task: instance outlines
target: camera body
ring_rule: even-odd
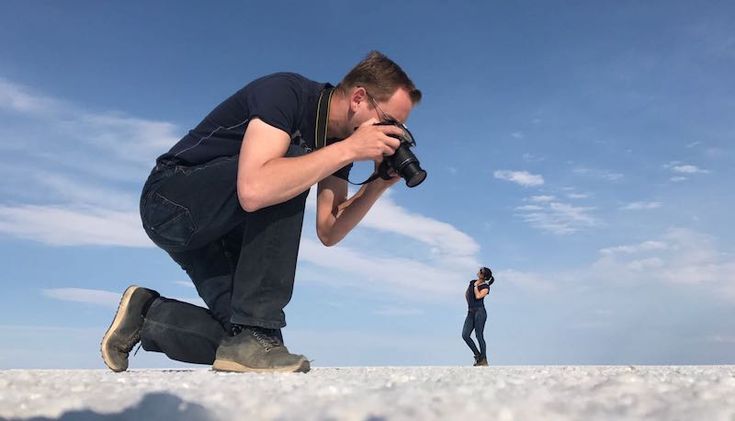
[[[399,127],[403,130],[403,135],[388,135],[399,140],[400,144],[393,155],[386,156],[378,168],[378,175],[385,180],[390,180],[389,170],[393,169],[397,173],[405,180],[408,187],[415,187],[424,181],[427,175],[426,171],[421,168],[419,161],[410,148],[417,145],[412,135],[403,123],[393,120],[384,120],[374,125],[393,125]]]

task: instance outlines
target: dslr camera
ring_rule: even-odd
[[[427,172],[421,168],[419,161],[410,148],[416,146],[416,141],[404,123],[391,119],[386,119],[374,125],[392,125],[400,128],[404,131],[402,135],[388,135],[399,140],[400,144],[393,155],[386,156],[378,168],[378,175],[385,180],[390,180],[389,170],[393,169],[398,174],[406,181],[406,185],[411,188],[416,186],[423,182],[427,176]]]

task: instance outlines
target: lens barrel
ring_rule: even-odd
[[[402,143],[393,155],[388,158],[393,169],[405,180],[408,187],[414,187],[422,183],[425,179],[427,175],[426,171],[421,168],[418,160],[407,144]]]

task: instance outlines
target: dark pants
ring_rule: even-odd
[[[172,299],[160,297],[149,308],[141,334],[141,343],[144,350],[162,352],[172,359],[188,362],[206,364],[213,363],[217,347],[232,323],[278,329],[286,325],[283,309],[291,299],[307,191],[289,201],[252,212],[246,212],[240,207],[236,187],[238,156],[220,158],[198,166],[184,166],[171,162],[159,163],[152,172],[144,187],[141,200],[141,215],[144,228],[149,237],[186,271],[208,309]],[[303,154],[299,148],[292,145],[287,156]]]
[[[478,308],[470,308],[465,320],[462,333],[462,337],[472,351],[475,356],[486,357],[486,344],[483,333],[487,315],[486,311],[484,307]],[[476,346],[470,335],[473,329],[480,347],[479,352]]]

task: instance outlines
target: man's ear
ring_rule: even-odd
[[[357,111],[357,106],[362,102],[367,100],[367,90],[363,87],[356,87],[352,92],[350,98],[350,106],[352,111],[355,112]]]

